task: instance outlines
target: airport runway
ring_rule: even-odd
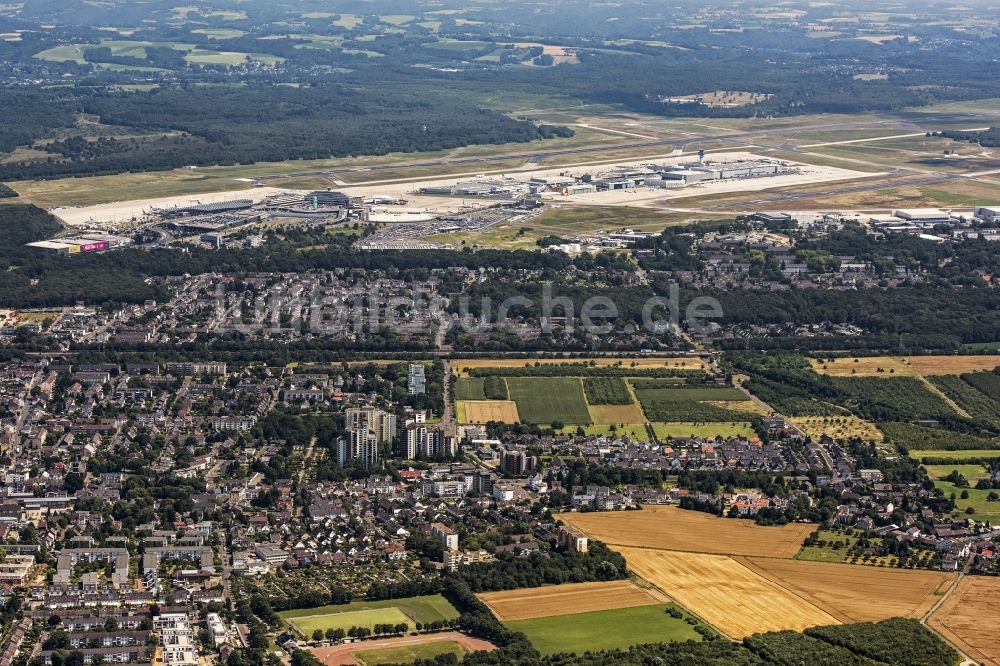
[[[425,168],[460,165],[472,165],[517,159],[536,162],[554,157],[593,153],[615,152],[667,147],[679,149],[715,141],[744,140],[759,137],[794,135],[805,132],[890,128],[926,131],[911,119],[893,119],[841,122],[733,131],[729,133],[687,135],[650,141],[593,145],[547,151],[538,151],[449,159],[405,162],[357,167],[338,167],[334,169],[315,170],[260,176],[257,180],[264,181],[309,177],[337,178],[339,174],[354,172],[372,172],[389,171],[404,168]],[[950,116],[920,118],[921,124],[956,119]],[[350,186],[364,185],[364,182],[352,182]]]

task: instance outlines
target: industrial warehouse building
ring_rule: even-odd
[[[68,237],[27,243],[27,246],[32,247],[56,254],[75,254],[97,252],[123,247],[132,243],[130,238],[105,234],[88,234],[84,235]]]

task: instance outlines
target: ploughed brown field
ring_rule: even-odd
[[[925,570],[913,570],[856,565],[763,558],[738,558],[736,560],[753,571],[785,588],[845,623],[878,621],[894,617],[922,618],[954,582],[956,574]]]
[[[749,520],[721,518],[700,512],[681,509],[669,506],[648,506],[639,511],[614,512],[565,513],[557,515],[559,519],[580,529],[590,537],[610,545],[681,551],[767,557],[791,558],[799,551],[805,538],[816,530],[816,525],[809,523],[795,523],[780,527],[762,527]]]
[[[800,631],[813,626],[839,624],[835,617],[781,586],[754,572],[734,559],[726,556],[624,547],[615,547],[626,558],[630,570],[654,585],[680,604],[732,638],[740,639],[755,633],[785,630]]]
[[[1000,666],[1000,616],[1000,579],[989,577],[965,576],[956,589],[932,615],[928,622],[931,627],[957,646],[971,658],[981,662],[987,666]]]
[[[556,585],[536,588],[484,593],[477,595],[494,613],[500,621],[504,622],[616,609],[664,603],[630,581],[617,581]]]

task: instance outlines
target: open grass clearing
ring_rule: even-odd
[[[287,619],[288,623],[304,637],[310,637],[315,630],[340,629],[346,631],[353,627],[363,627],[372,628],[378,624],[399,624],[404,623],[413,628],[414,621],[396,607],[383,608],[297,617]]]
[[[577,232],[615,231],[626,228],[637,230],[647,230],[660,231],[666,227],[671,218],[662,212],[648,209],[618,206],[576,206],[569,204],[550,209],[531,221],[531,227],[554,234]]]
[[[667,613],[668,605],[653,605],[539,618],[505,623],[509,629],[525,633],[535,648],[544,655],[563,653],[583,654],[584,652],[628,648],[635,645],[663,642],[699,641],[703,638],[683,619],[675,618]]]
[[[368,650],[360,649],[351,653],[352,657],[363,666],[379,666],[387,664],[397,664],[410,663],[420,660],[431,660],[448,655],[454,656],[459,662],[468,652],[462,645],[453,641],[440,641],[438,642],[418,644],[396,647],[377,648]]]
[[[456,400],[485,400],[484,387],[485,378],[466,377],[460,377],[455,380],[454,389],[454,395]]]
[[[585,436],[591,437],[598,436],[618,437],[627,436],[630,440],[644,442],[651,441],[645,423],[626,423],[624,424],[606,424],[574,425],[566,426],[559,432],[569,435],[576,435],[581,428]]]
[[[662,422],[650,424],[658,440],[666,440],[676,438],[713,438],[717,437],[730,438],[748,438],[757,436],[750,422]]]
[[[441,595],[422,596],[380,601],[357,601],[342,605],[330,605],[316,608],[285,611],[278,613],[281,618],[294,626],[307,637],[316,629],[339,628],[348,629],[352,626],[372,628],[375,624],[396,623],[406,622],[412,630],[417,622],[427,623],[458,618],[458,611]]]
[[[935,488],[941,489],[946,497],[955,496],[956,513],[958,518],[973,518],[979,521],[988,521],[994,524],[1000,523],[1000,501],[989,499],[990,492],[996,494],[1000,491],[995,491],[973,488],[961,488],[950,482],[939,479],[935,481]],[[967,513],[970,507],[974,513]],[[963,500],[962,494],[968,494]]]
[[[855,545],[859,538],[856,534],[824,529],[819,529],[817,536],[820,543],[813,545],[803,546],[801,550],[795,555],[795,559],[804,561],[832,563],[846,563],[849,556],[849,550]]]
[[[80,65],[87,64],[84,55],[84,48],[80,45],[63,45],[43,50],[32,57],[47,62],[73,62]]]
[[[909,452],[909,456],[921,461],[930,458],[946,458],[956,460],[964,460],[976,458],[993,459],[1000,460],[1000,450],[992,449],[973,449],[951,450],[938,449],[938,450],[911,450]]]
[[[231,66],[241,64],[248,60],[269,64],[275,64],[285,61],[281,57],[267,54],[224,51],[214,51],[195,49],[185,55],[185,59],[189,64],[223,65]]]
[[[210,39],[226,40],[241,37],[246,34],[244,31],[231,28],[204,28],[200,29],[195,29],[190,32],[203,35]]]
[[[793,523],[780,527],[762,527],[749,520],[725,518],[670,506],[646,506],[637,511],[611,512],[560,513],[557,518],[580,529],[590,537],[615,546],[734,555],[789,558],[794,556],[807,536],[817,527],[810,523]]]
[[[331,23],[335,26],[344,28],[351,30],[359,26],[363,23],[363,17],[353,14],[340,14],[337,19]]]
[[[638,405],[634,404],[628,405],[588,405],[591,423],[598,425],[625,424],[634,423],[642,423],[644,419],[642,411]]]

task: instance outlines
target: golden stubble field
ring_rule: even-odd
[[[484,593],[477,595],[493,612],[499,620],[503,622],[634,607],[658,604],[663,602],[628,580],[555,585],[546,587]]]
[[[560,514],[557,518],[586,532],[591,538],[603,541],[626,558],[629,570],[731,638],[739,639],[754,633],[784,630],[800,631],[812,626],[882,620],[892,617],[923,618],[954,583],[956,574],[933,571],[791,560],[816,525],[800,523],[779,527],[763,527],[746,520],[723,518],[673,507],[653,506],[640,511]],[[521,593],[518,603],[531,604],[532,597]],[[1000,619],[1000,610],[992,612]]]
[[[513,424],[518,422],[519,418],[516,403],[512,401],[488,401],[463,401],[465,418],[464,422],[471,424],[484,424],[491,421]]]
[[[475,368],[520,368],[537,365],[593,364],[598,367],[621,366],[626,368],[643,369],[661,368],[695,370],[706,370],[707,366],[701,359],[690,357],[645,357],[623,358],[602,357],[598,358],[514,359],[458,359],[451,361],[451,371],[457,376],[467,376],[470,369]]]
[[[630,570],[651,583],[682,605],[732,638],[740,639],[755,633],[785,630],[800,631],[813,626],[839,624],[837,618],[727,556],[639,548],[615,547],[627,560]]]
[[[990,371],[1000,366],[1000,355],[975,355],[961,356],[948,355],[944,356],[913,356],[891,357],[884,356],[868,357],[848,357],[829,360],[821,359],[810,359],[813,370],[820,374],[835,376],[874,376],[881,377],[900,376],[955,375],[969,372]]]
[[[1000,578],[966,576],[951,595],[932,615],[928,621],[930,626],[956,645],[970,657],[990,666],[1000,666],[1000,616]]]
[[[630,405],[588,405],[588,412],[593,423],[599,425],[644,423],[646,419],[641,409],[638,404],[632,404]]]
[[[953,583],[957,575],[938,571],[905,569],[766,558],[738,558],[736,560],[758,574],[772,581],[846,623],[878,621],[892,617],[922,618]]]
[[[806,537],[816,530],[816,525],[809,523],[794,523],[780,527],[761,527],[748,520],[721,518],[703,513],[670,506],[647,506],[638,511],[615,512],[564,513],[557,515],[559,519],[584,531],[588,536],[613,546],[735,555],[790,558],[797,553]]]

